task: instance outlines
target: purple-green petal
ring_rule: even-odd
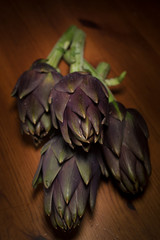
[[[76,164],[75,159],[73,156],[70,160],[65,162],[62,167],[60,172],[59,173],[58,177],[61,187],[64,198],[66,203],[68,204],[74,192],[78,185],[80,178],[81,178]]]
[[[55,89],[59,91],[59,92],[63,92],[64,94],[64,92],[73,93],[78,86],[80,85],[83,80],[83,75],[77,72],[73,72],[75,73],[68,74],[67,76],[63,77],[63,78],[59,83],[55,85]]]
[[[61,168],[61,167],[58,162],[57,159],[54,154],[50,146],[49,148],[45,153],[43,156],[44,156],[44,160],[42,168],[43,172],[43,178],[44,186],[47,188],[49,188],[52,183],[57,175]]]

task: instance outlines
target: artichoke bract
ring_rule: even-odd
[[[52,119],[52,123],[55,129],[60,128],[63,137],[66,142],[73,148],[76,146],[82,146],[85,151],[89,151],[90,143],[94,142],[94,143],[98,142],[102,144],[103,142],[103,130],[102,125],[107,121],[108,109],[108,92],[100,81],[91,75],[87,73],[79,72],[73,72],[64,77],[60,82],[56,84],[51,92],[49,100]]]
[[[33,180],[33,186],[35,187],[41,182],[43,182],[44,190],[44,206],[45,212],[50,218],[54,228],[59,228],[65,231],[75,228],[80,222],[80,220],[84,214],[87,202],[89,202],[91,210],[93,210],[95,203],[97,190],[99,183],[101,172],[107,176],[108,172],[107,174],[102,158],[100,151],[96,154],[95,149],[90,149],[89,153],[82,151],[76,151],[70,148],[68,144],[64,141],[61,135],[59,136],[54,136],[51,140],[46,143],[42,149],[40,162]]]
[[[104,132],[104,141],[103,150],[105,158],[107,165],[111,172],[113,177],[116,179],[119,186],[121,190],[127,193],[135,194],[144,190],[148,179],[151,173],[151,167],[149,153],[148,143],[148,139],[149,135],[147,126],[145,121],[138,111],[134,109],[126,109],[123,104],[117,103],[116,104],[110,103],[109,108],[108,126]]]
[[[35,143],[39,143],[43,137],[47,135],[50,130],[52,126],[51,121],[51,117],[49,111],[49,107],[48,100],[50,92],[53,87],[62,77],[62,75],[56,71],[53,67],[45,62],[46,61],[41,59],[36,61],[32,64],[31,68],[23,73],[18,80],[15,87],[12,92],[12,96],[17,97],[19,117],[21,123],[22,131],[29,135],[31,135],[35,141]]]

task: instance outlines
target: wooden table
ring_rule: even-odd
[[[1,78],[0,91],[0,107],[1,111],[0,124],[0,233],[0,240],[43,240],[60,239],[93,240],[97,239],[104,240],[160,240],[160,110],[160,33],[159,29],[160,21],[160,1],[120,1],[116,0],[96,1],[79,0],[76,4],[74,0],[48,1],[37,0],[33,1],[10,1],[1,1],[0,10],[0,74]],[[114,89],[115,97],[126,106],[138,109],[144,117],[148,125],[150,133],[149,141],[152,166],[152,175],[147,189],[143,195],[136,199],[127,199],[120,195],[112,185],[110,181],[106,182],[102,181],[98,192],[95,210],[93,216],[88,211],[85,215],[79,229],[67,235],[53,230],[48,218],[44,215],[43,202],[43,192],[41,188],[35,193],[32,188],[32,180],[40,158],[40,149],[35,149],[30,138],[21,136],[19,128],[19,121],[14,99],[10,97],[10,93],[21,73],[30,67],[31,63],[36,59],[46,57],[62,33],[72,24],[76,25],[87,33],[85,52],[85,57],[94,67],[101,61],[109,62],[112,69],[109,77],[118,76],[123,70],[127,70],[127,75],[123,83]],[[68,71],[68,66],[61,61],[60,68],[64,76]]]

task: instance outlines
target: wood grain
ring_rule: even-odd
[[[156,240],[160,239],[160,125],[160,40],[159,26],[160,22],[160,3],[156,1],[120,1],[116,0],[100,1],[86,1],[82,0],[78,2],[71,0],[51,1],[47,0],[23,1],[7,1],[1,1],[0,28],[0,107],[1,111],[0,126],[0,240],[25,240],[29,239],[36,240],[67,239],[86,240],[90,239],[111,240]],[[67,235],[59,233],[53,230],[49,221],[45,215],[43,207],[43,193],[41,188],[34,192],[31,185],[33,176],[38,165],[40,154],[39,149],[34,148],[30,139],[20,134],[19,123],[15,100],[9,96],[21,73],[30,67],[31,63],[36,59],[46,57],[59,37],[71,24],[75,24],[87,33],[85,52],[85,58],[95,66],[101,61],[108,61],[112,68],[110,76],[115,76],[126,70],[128,75],[120,87],[113,88],[116,98],[128,107],[134,107],[142,113],[148,125],[150,133],[149,143],[153,170],[148,187],[144,194],[136,199],[126,199],[115,189],[110,181],[106,182],[102,181],[98,192],[95,210],[93,216],[88,211],[85,215],[79,229]],[[62,61],[60,68],[63,74],[67,74],[68,66]]]

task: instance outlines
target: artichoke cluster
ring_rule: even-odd
[[[32,64],[31,68],[23,73],[18,80],[16,85],[11,95],[17,98],[18,109],[21,126],[23,132],[32,136],[36,145],[43,141],[44,143],[41,152],[41,158],[33,180],[33,187],[36,188],[39,183],[43,183],[44,195],[44,205],[45,213],[50,217],[53,227],[67,231],[72,229],[79,225],[88,203],[92,212],[96,201],[97,190],[102,175],[107,178],[111,176],[122,191],[134,195],[144,190],[151,172],[151,167],[149,155],[148,139],[149,135],[147,126],[145,121],[138,111],[134,109],[128,109],[122,104],[115,100],[104,79],[104,72],[97,71],[88,66],[90,70],[86,72],[84,68],[79,71],[72,72],[65,76],[61,75],[56,69],[54,61],[51,57],[59,56],[63,57],[65,51],[72,52],[70,65],[76,64],[78,51],[75,46],[74,35],[78,31],[75,27],[68,40],[63,36],[56,46],[60,43],[60,48],[56,47],[50,56],[50,61],[42,59],[36,61]],[[45,139],[46,135],[50,138],[46,143]],[[67,41],[67,49],[65,42]],[[72,43],[74,47],[72,50]]]

